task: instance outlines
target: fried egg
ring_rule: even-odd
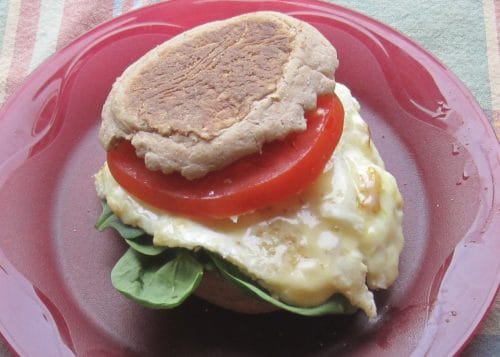
[[[230,219],[197,221],[190,218],[161,211],[148,205],[126,192],[114,179],[106,165],[96,174],[95,181],[98,194],[124,223],[140,227],[152,236],[155,245],[193,249],[202,248],[217,254],[233,264],[277,298],[289,304],[304,307],[318,306],[337,293],[341,293],[355,306],[360,308],[370,317],[376,316],[376,307],[372,290],[388,288],[397,278],[399,257],[404,241],[402,231],[403,201],[394,177],[385,170],[383,162],[371,139],[368,127],[359,114],[359,104],[346,86],[337,83],[335,91],[345,109],[344,130],[340,141],[322,174],[311,186],[301,193],[278,204]]]

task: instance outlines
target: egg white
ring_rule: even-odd
[[[127,193],[114,179],[106,165],[94,176],[98,194],[124,223],[140,227],[152,236],[155,245],[193,249],[202,248],[218,254],[237,266],[274,296],[290,304],[306,307],[319,305],[336,293],[341,293],[370,317],[376,316],[376,307],[371,289],[388,288],[397,277],[399,257],[403,245],[402,222],[402,210],[403,202],[394,177],[384,169],[384,165],[370,137],[368,127],[359,114],[359,103],[352,97],[348,88],[338,83],[335,90],[345,109],[344,130],[340,141],[323,173],[313,185],[297,196],[270,207],[230,219],[199,222],[189,218],[161,211],[148,205]]]

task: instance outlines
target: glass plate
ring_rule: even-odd
[[[0,111],[0,222],[0,332],[13,350],[22,355],[30,354],[99,356],[148,355],[290,355],[347,353],[360,355],[409,354],[450,355],[460,350],[471,336],[493,300],[500,279],[500,250],[499,147],[490,125],[472,96],[449,70],[419,46],[383,24],[352,11],[328,3],[307,1],[170,1],[135,11],[106,23],[85,34],[42,64]],[[400,277],[391,289],[376,294],[380,317],[368,322],[364,315],[305,318],[281,312],[255,316],[239,315],[209,305],[193,297],[181,308],[171,311],[148,310],[129,302],[111,287],[109,271],[127,247],[112,232],[98,233],[93,227],[101,208],[91,178],[104,162],[105,154],[96,140],[101,108],[115,78],[131,63],[154,46],[195,25],[256,10],[276,10],[295,16],[316,26],[336,47],[341,62],[336,79],[349,86],[362,105],[362,114],[371,127],[373,138],[389,170],[396,176],[405,200],[404,230],[406,241],[400,264]]]

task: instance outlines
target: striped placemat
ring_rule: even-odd
[[[461,79],[474,95],[490,120],[500,139],[500,0],[431,0],[425,1],[403,0],[383,0],[373,1],[351,0],[339,0],[334,2],[362,12],[394,27],[426,48],[442,61]],[[158,2],[153,0],[0,0],[0,105],[16,90],[27,75],[49,56],[88,30],[105,21],[136,8]],[[464,355],[483,355],[500,356],[500,299],[498,294],[496,302],[486,321]],[[0,356],[8,355],[6,348],[0,343]]]

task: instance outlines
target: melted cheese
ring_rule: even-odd
[[[229,219],[200,223],[187,218],[163,212],[149,206],[130,195],[119,186],[105,165],[96,176],[96,185],[99,196],[104,199],[124,223],[140,227],[153,236],[155,245],[193,249],[201,247],[220,255],[235,265],[278,298],[288,303],[300,306],[314,306],[322,303],[335,293],[342,293],[356,306],[363,309],[370,318],[376,316],[376,307],[371,289],[387,288],[397,278],[399,255],[403,245],[402,225],[402,199],[394,177],[384,169],[384,165],[371,139],[367,125],[359,115],[359,105],[345,86],[337,83],[336,92],[345,107],[344,133],[324,172],[312,186],[299,195],[272,207]]]

